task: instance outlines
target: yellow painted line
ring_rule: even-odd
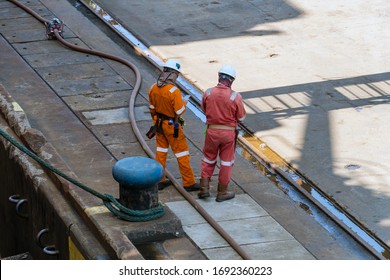
[[[70,236],[69,235],[68,240],[69,256],[69,260],[85,260],[84,256],[81,253],[77,247],[74,243]]]
[[[284,169],[287,168],[295,172],[295,170],[280,156],[270,148],[261,140],[251,135],[245,134],[244,136],[240,136],[240,142],[245,149],[249,150],[258,156],[262,160],[266,162],[271,168],[280,170],[277,173],[282,173],[283,177],[289,181],[290,183],[294,182],[307,190],[312,188],[299,177],[295,179],[291,179],[290,177],[285,175]]]
[[[83,211],[89,216],[90,216],[98,214],[107,213],[111,211],[106,207],[104,206],[96,206],[94,207],[87,208]]]
[[[21,106],[16,102],[14,102],[16,101],[12,102],[13,110],[16,112],[23,112],[23,110]]]
[[[284,159],[275,152],[270,148],[268,146],[266,143],[255,137],[245,133],[245,135],[239,137],[244,146],[245,146],[258,154],[262,155],[262,158],[269,162],[274,164],[282,168],[287,166],[287,164]]]

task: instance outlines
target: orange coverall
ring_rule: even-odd
[[[204,158],[202,159],[201,170],[201,178],[210,178],[213,174],[217,161],[218,154],[220,158],[220,167],[218,183],[222,185],[228,185],[230,181],[235,158],[235,140],[236,134],[235,129],[239,122],[242,122],[246,116],[246,112],[243,104],[241,95],[228,87],[220,84],[208,90],[203,94],[202,101],[202,110],[206,116],[206,123],[208,127],[203,149]],[[220,126],[215,129],[215,125]]]
[[[169,146],[170,146],[177,160],[180,173],[182,177],[182,183],[184,187],[190,186],[195,184],[195,178],[193,170],[190,164],[190,155],[188,145],[182,128],[180,124],[178,126],[178,137],[174,139],[174,126],[175,116],[179,117],[186,111],[186,104],[183,100],[180,90],[175,86],[171,84],[166,84],[159,88],[155,83],[149,90],[149,109],[154,122],[156,122],[158,118],[158,114],[162,114],[171,119],[162,119],[162,129],[163,133],[156,133],[156,159],[165,169]],[[165,174],[161,181],[164,182],[166,178]]]

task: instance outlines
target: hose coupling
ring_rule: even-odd
[[[47,23],[45,23],[46,29],[46,34],[48,39],[50,40],[55,39],[55,32],[57,32],[63,39],[63,22],[57,18],[53,18],[53,20]]]

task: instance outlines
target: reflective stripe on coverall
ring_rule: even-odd
[[[177,159],[180,173],[182,177],[182,183],[184,187],[195,184],[195,178],[193,170],[190,164],[190,155],[188,145],[181,125],[178,126],[178,138],[173,138],[174,130],[173,122],[175,118],[175,115],[180,116],[185,112],[186,108],[179,89],[170,83],[159,88],[155,83],[149,91],[149,109],[154,121],[156,122],[159,113],[172,118],[172,124],[169,124],[169,120],[162,120],[162,129],[163,133],[156,133],[156,159],[165,169],[168,152],[170,146]],[[162,183],[166,178],[165,173],[161,181]]]
[[[208,128],[206,134],[203,150],[204,157],[201,165],[202,171],[201,178],[210,178],[213,174],[217,161],[218,154],[220,158],[220,167],[218,183],[222,185],[228,185],[230,181],[235,158],[235,130],[228,130],[216,128]],[[223,85],[219,85],[211,89],[208,89],[204,94],[202,100],[202,111],[206,114],[207,124],[210,125],[216,124],[223,125],[230,127],[236,127],[238,123],[245,119],[246,113],[242,102],[242,98],[240,94]]]
[[[228,185],[230,181],[232,170],[234,164],[235,154],[235,130],[227,130],[210,128],[212,129],[207,129],[204,148],[203,149],[204,158],[202,160],[201,167],[202,171],[201,176],[203,178],[210,178],[213,174],[217,161],[218,152],[219,153],[220,161],[220,166],[218,183],[224,185]]]

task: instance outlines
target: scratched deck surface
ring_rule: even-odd
[[[41,33],[35,30],[41,28],[44,35],[44,27],[34,23],[34,19],[6,1],[0,0],[0,27],[1,69],[0,82],[25,111],[32,126],[42,131],[66,162],[83,182],[99,191],[118,194],[117,184],[111,176],[111,168],[117,160],[125,157],[144,154],[130,128],[126,117],[129,95],[133,87],[134,77],[127,69],[115,63],[98,58],[72,52],[54,41],[47,41]],[[341,248],[332,234],[320,226],[298,206],[294,204],[264,176],[258,173],[244,157],[237,155],[232,185],[237,190],[237,198],[229,202],[217,203],[212,199],[201,202],[253,257],[259,259],[355,259],[363,258],[355,248]],[[109,52],[125,57],[140,67],[143,77],[143,82],[137,102],[136,114],[139,126],[144,134],[151,124],[147,108],[147,90],[159,74],[140,57],[126,51],[67,1],[30,1],[33,8],[42,11],[42,15],[49,18],[55,15],[66,23],[66,39],[82,46]],[[186,233],[209,259],[234,259],[238,257],[215,233],[183,199],[172,187],[161,192],[160,198],[179,218]],[[204,125],[190,110],[185,116],[187,123],[186,129],[190,144],[191,158],[195,173],[199,174]],[[108,213],[93,216],[103,230],[114,225],[126,228],[126,223],[110,218]],[[189,47],[182,56],[188,76],[195,77],[199,67],[186,60],[194,48]],[[175,158],[170,154],[167,167],[179,178]],[[84,201],[86,209],[96,207],[96,200],[85,196]],[[149,29],[137,30],[147,42]],[[164,53],[165,47],[154,42],[153,48]],[[234,211],[238,216],[220,214],[226,212],[225,208]],[[250,113],[248,125],[255,124],[254,115]],[[250,104],[247,92],[242,94]],[[150,146],[154,149],[154,141],[149,141]],[[207,80],[207,87],[215,82]],[[322,247],[317,246],[319,241],[324,242]],[[243,235],[243,224],[247,227]],[[240,75],[246,76],[241,68]],[[236,89],[243,86],[241,81]],[[173,34],[168,40],[174,40]],[[271,122],[277,122],[276,116]],[[212,191],[215,196],[215,186]]]

